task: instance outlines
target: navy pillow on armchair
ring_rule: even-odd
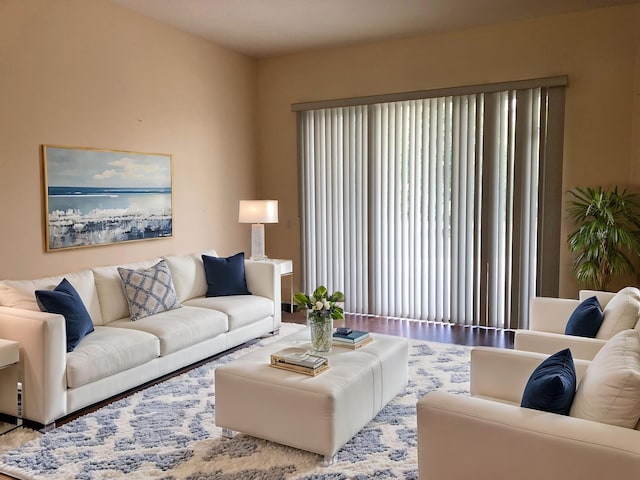
[[[247,289],[244,264],[244,253],[241,252],[227,258],[215,257],[202,255],[204,266],[206,279],[208,288],[206,294],[207,297],[234,295],[251,295],[251,292]]]
[[[564,415],[568,415],[576,392],[576,374],[573,359],[569,349],[565,349],[548,357],[533,371],[524,389],[521,405],[523,407]]]
[[[565,328],[565,335],[569,335],[595,338],[596,335],[603,321],[604,317],[600,304],[596,296],[593,296],[580,303],[572,313]]]
[[[63,315],[65,319],[67,348],[67,352],[72,352],[84,336],[94,331],[92,320],[81,298],[75,289],[67,279],[63,279],[53,290],[36,290],[35,294],[38,305],[43,312],[54,313]]]

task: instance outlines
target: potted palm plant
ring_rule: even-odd
[[[568,214],[578,228],[568,235],[569,251],[576,254],[572,269],[580,284],[598,290],[605,290],[612,279],[620,275],[635,273],[634,261],[640,252],[640,197],[635,193],[624,190],[619,192],[617,186],[606,190],[599,186],[594,188],[590,187],[578,187],[569,191]]]

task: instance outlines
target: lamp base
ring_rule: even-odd
[[[251,249],[251,260],[256,261],[263,261],[267,259],[265,252],[264,229],[264,224],[252,224]]]

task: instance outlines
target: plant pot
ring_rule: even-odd
[[[331,351],[332,345],[332,341],[333,327],[331,315],[325,315],[321,313],[311,311],[307,311],[307,320],[310,330],[311,341],[312,347],[315,352],[324,353]]]

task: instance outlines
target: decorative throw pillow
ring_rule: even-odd
[[[580,303],[572,313],[569,319],[564,333],[567,335],[579,336],[593,338],[595,337],[603,321],[604,317],[597,296],[593,296]]]
[[[94,331],[94,327],[90,316],[81,298],[75,289],[65,277],[53,290],[36,290],[35,295],[38,305],[43,312],[54,313],[63,315],[65,319],[66,333],[67,352],[72,352],[84,336]]]
[[[634,287],[625,287],[616,293],[614,297],[608,302],[603,311],[604,318],[601,326],[596,335],[596,338],[608,340],[621,331],[634,328],[640,315],[640,290]]]
[[[247,289],[244,264],[244,253],[241,252],[227,258],[215,257],[202,255],[208,289],[207,287],[206,297],[236,295],[249,295],[252,293]]]
[[[129,310],[132,322],[157,313],[181,307],[178,300],[172,280],[171,273],[164,259],[155,265],[146,269],[134,270],[118,267],[118,272],[121,278],[125,293],[129,306]]]
[[[640,419],[640,331],[634,330],[626,330],[617,334],[606,343],[599,351],[588,366],[576,392],[575,398],[570,412],[571,416],[623,427],[634,428]]]
[[[573,401],[576,389],[576,375],[574,363],[569,349],[565,349],[548,357],[533,371],[524,390],[521,405],[523,407],[564,415],[568,415]]]

